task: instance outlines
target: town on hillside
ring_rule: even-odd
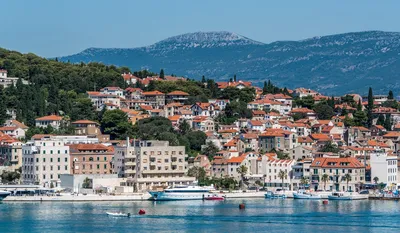
[[[333,191],[359,191],[365,189],[375,189],[396,190],[399,184],[400,122],[400,104],[391,90],[387,95],[373,95],[373,86],[366,97],[353,92],[343,96],[327,96],[305,87],[290,89],[276,86],[267,80],[262,87],[257,87],[234,76],[228,81],[219,83],[205,77],[198,81],[172,75],[165,75],[163,70],[158,74],[145,71],[135,72],[121,71],[113,81],[115,85],[99,86],[106,78],[92,86],[83,81],[74,85],[67,83],[53,84],[38,76],[27,80],[8,76],[8,70],[0,69],[0,163],[1,183],[35,185],[50,189],[62,189],[78,192],[129,193],[156,190],[170,186],[191,184],[196,181],[200,185],[213,185],[217,188],[226,190],[265,189],[272,190],[281,189],[294,190],[303,189]]]

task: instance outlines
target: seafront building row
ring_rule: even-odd
[[[60,135],[38,134],[26,139],[26,133],[29,127],[15,119],[17,114],[8,108],[9,119],[0,129],[0,173],[21,168],[21,183],[38,185],[50,188],[68,188],[75,191],[82,188],[103,189],[108,191],[137,192],[193,182],[197,178],[188,176],[189,169],[196,167],[202,168],[209,178],[232,178],[239,182],[243,181],[248,186],[265,186],[270,189],[285,187],[292,190],[306,187],[315,190],[357,190],[366,185],[376,185],[381,182],[389,189],[398,189],[399,171],[398,154],[400,150],[400,112],[396,108],[386,107],[388,101],[393,101],[384,96],[374,96],[374,107],[371,111],[374,119],[370,127],[348,125],[349,121],[356,119],[357,109],[347,102],[358,103],[357,108],[363,110],[368,104],[365,98],[357,94],[345,95],[347,103],[340,97],[334,97],[334,115],[328,119],[319,119],[319,113],[312,109],[296,105],[294,99],[299,98],[311,99],[316,103],[324,102],[330,98],[310,89],[300,88],[277,94],[265,93],[261,88],[255,87],[249,81],[216,82],[219,91],[229,88],[245,89],[254,87],[255,97],[246,106],[251,113],[247,118],[239,118],[231,124],[221,124],[218,119],[232,102],[228,99],[210,99],[206,102],[198,102],[188,105],[189,93],[177,90],[166,93],[158,91],[145,91],[140,88],[103,87],[97,92],[86,92],[96,111],[120,109],[125,112],[133,125],[142,119],[158,116],[168,118],[176,131],[183,122],[188,124],[191,130],[205,132],[206,138],[203,149],[210,143],[218,149],[214,156],[199,154],[191,158],[183,146],[172,146],[166,141],[147,141],[139,139],[110,140],[110,136],[102,132],[99,123],[84,119],[70,122],[68,118],[57,115],[42,116],[35,119],[35,127],[59,129],[64,125],[74,126],[74,135]],[[139,82],[146,87],[154,80],[166,82],[186,82],[184,78],[166,76],[165,80],[158,77],[137,78],[130,74],[122,74],[122,78],[130,85]],[[379,122],[380,117],[389,123],[384,126]],[[244,174],[239,171],[246,167]]]

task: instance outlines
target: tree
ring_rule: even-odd
[[[189,124],[185,118],[179,125],[179,132],[183,135],[185,135],[191,131],[191,128]]]
[[[199,183],[200,184],[204,183],[206,176],[206,172],[204,168],[203,167],[199,167],[195,166],[188,169],[187,175],[191,177],[195,177],[196,179]]]
[[[86,177],[83,182],[82,184],[82,188],[84,189],[88,189],[92,188],[92,180],[87,177]]]
[[[245,165],[241,165],[241,166],[237,168],[237,172],[240,174],[241,178],[241,186],[243,189],[244,185],[244,182],[245,176],[247,173],[248,169]]]
[[[379,180],[379,178],[378,177],[374,177],[373,180],[375,184],[377,184]]]
[[[345,116],[345,118],[343,122],[346,127],[348,127],[355,126],[356,124],[353,118],[348,117],[350,116]]]
[[[201,150],[201,146],[206,144],[207,135],[204,132],[200,131],[190,131],[186,136],[188,139],[190,144],[190,148],[193,150],[199,151]]]
[[[284,181],[287,177],[287,171],[285,170],[280,170],[278,174],[278,178],[282,180],[282,189],[284,186]]]
[[[301,185],[302,185],[303,189],[305,189],[309,182],[309,180],[305,177],[303,176],[300,181]]]
[[[328,141],[321,149],[320,151],[322,152],[326,152],[339,153],[340,150],[337,145],[332,143],[332,141]]]
[[[207,156],[211,161],[213,158],[219,150],[217,146],[215,146],[215,145],[212,141],[208,141],[204,147],[202,151],[203,154],[207,155]]]
[[[372,89],[370,86],[368,94],[368,98],[367,119],[368,117],[367,123],[367,127],[371,127],[372,125],[373,118],[372,111],[374,106],[373,95]]]
[[[20,179],[21,175],[19,171],[17,170],[13,171],[5,171],[0,175],[2,183],[14,183],[15,181]]]
[[[349,184],[348,186],[349,182],[353,179],[351,179],[351,175],[348,173],[343,176],[345,177],[343,177],[346,182],[347,187],[347,191],[349,191]]]
[[[322,102],[323,103],[319,103],[314,106],[314,110],[317,115],[318,119],[324,120],[329,119],[331,119],[335,114],[333,108],[327,104]]]
[[[5,97],[3,93],[3,88],[4,87],[0,86],[0,125],[3,125],[4,123],[8,118],[6,105],[5,100],[4,102]]]
[[[203,75],[201,81],[201,83],[204,83],[202,84],[206,83],[206,80],[204,75]]]
[[[323,174],[321,178],[321,180],[324,184],[324,191],[326,191],[326,184],[329,179],[329,176],[327,174]]]
[[[360,99],[357,106],[357,111],[362,111],[362,106],[361,99]]]
[[[166,79],[165,78],[164,70],[162,68],[160,71],[160,75],[158,76],[162,79]]]
[[[368,119],[367,114],[363,111],[357,111],[353,114],[354,118],[353,117],[354,121],[354,124],[357,126],[366,126],[367,124]]]
[[[391,131],[392,129],[392,123],[391,118],[389,114],[388,113],[385,117],[385,120],[383,125],[387,131]]]
[[[118,110],[114,110],[106,111],[103,116],[101,123],[101,128],[104,133],[109,134],[110,134],[110,138],[113,140],[118,139],[124,139],[129,136],[133,136],[133,129],[132,124],[128,121],[128,117],[126,113],[121,110],[117,109]]]
[[[385,122],[385,118],[383,114],[379,114],[376,124],[377,125],[379,125],[384,126]]]
[[[390,100],[393,100],[394,99],[394,95],[391,89],[388,94],[388,97],[386,97]]]

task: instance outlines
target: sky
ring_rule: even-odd
[[[0,47],[19,51],[24,53],[32,52],[45,57],[56,57],[74,54],[90,47],[109,48],[131,48],[149,45],[169,37],[185,33],[201,31],[231,31],[255,40],[266,43],[282,40],[299,40],[319,36],[350,32],[371,30],[394,31],[400,32],[400,1],[396,0],[379,1],[375,0],[336,0],[332,1],[316,0],[281,0],[277,1],[257,0],[122,0],[0,0],[1,18]]]

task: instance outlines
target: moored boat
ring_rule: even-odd
[[[129,217],[132,215],[129,213],[123,213],[119,212],[119,213],[106,212],[106,213],[108,216],[117,217]]]
[[[355,192],[333,192],[331,196],[330,194],[328,197],[329,200],[357,200],[368,199],[368,194],[362,194]]]
[[[278,190],[275,192],[267,191],[267,193],[265,193],[265,198],[275,199],[276,198],[283,199],[287,197],[287,195],[283,192]]]
[[[0,191],[0,201],[1,201],[11,194],[10,192],[6,191]]]
[[[298,192],[294,193],[293,194],[293,198],[296,199],[321,199],[321,195],[313,193],[307,192],[304,190],[299,190]]]
[[[152,197],[153,200],[160,201],[182,200],[201,200],[205,199],[205,198],[210,191],[214,191],[215,190],[213,186],[205,186],[205,187],[193,185],[188,185],[190,186],[180,186],[172,187],[168,188],[163,191],[151,191],[149,192]]]
[[[204,200],[214,200],[221,201],[225,200],[225,197],[216,195],[216,194],[212,195],[209,195],[204,197]]]

